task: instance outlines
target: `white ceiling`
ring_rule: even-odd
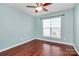
[[[28,8],[25,6],[30,5],[36,6],[35,5],[35,3],[11,3],[13,4],[8,4],[15,8],[19,10],[24,12],[33,16],[37,16],[50,13],[63,11],[66,10],[73,8],[75,5],[74,3],[54,3],[50,5],[45,7],[47,10],[48,8],[48,12],[42,11],[41,11],[37,13],[33,12],[35,11],[35,8]]]

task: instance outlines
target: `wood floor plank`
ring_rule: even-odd
[[[78,56],[78,55],[74,48],[72,47],[74,46],[63,44],[58,43],[54,42],[51,42],[39,40],[35,39],[36,40],[33,40],[29,42],[18,46],[7,50],[2,52],[0,52],[0,56]]]

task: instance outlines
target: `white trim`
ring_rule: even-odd
[[[79,53],[75,46],[73,44],[73,47],[79,56]]]
[[[72,45],[73,47],[73,44],[63,42],[57,41],[53,40],[55,41],[51,40],[50,40],[42,38],[36,38],[34,39],[40,40],[52,42],[61,43],[61,44]]]
[[[0,50],[0,52],[2,52],[6,50],[10,49],[19,45],[29,42],[35,39],[33,38],[28,40],[27,40],[23,42],[12,46],[4,49]]]
[[[52,42],[62,43],[63,44],[71,45],[73,44],[63,43],[65,42],[54,41],[42,38],[33,38],[31,39],[30,39],[21,43],[14,45],[4,49],[0,50],[0,52],[2,52],[6,50],[10,49],[19,45],[29,42],[35,39],[40,40]]]
[[[73,46],[75,50],[78,54],[79,55],[78,51],[74,45],[72,44],[62,42],[49,40],[48,39],[40,38],[33,38],[31,39],[30,39],[26,41],[12,46],[4,49],[2,50],[0,50],[0,52],[2,52],[6,50],[10,49],[17,46],[31,41],[36,39],[39,40],[47,41],[51,42],[55,42],[64,44],[71,45]]]

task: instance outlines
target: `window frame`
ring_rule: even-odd
[[[42,36],[45,37],[56,38],[61,38],[61,27],[62,16],[57,16],[53,17],[44,19],[42,19]],[[52,28],[51,25],[52,27],[51,22],[50,20],[50,36],[44,36],[43,31],[44,30],[43,27],[44,29],[43,24],[43,20],[45,20],[53,18],[56,18],[59,17],[61,18],[60,21],[60,37],[56,37],[52,36]]]

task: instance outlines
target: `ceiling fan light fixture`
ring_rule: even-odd
[[[49,10],[45,8],[47,6],[53,3],[36,3],[35,2],[36,6],[25,6],[31,8],[35,8],[35,13],[40,12],[38,11],[43,11],[47,12]]]
[[[37,6],[36,10],[40,11],[44,9],[42,7],[38,7]]]

